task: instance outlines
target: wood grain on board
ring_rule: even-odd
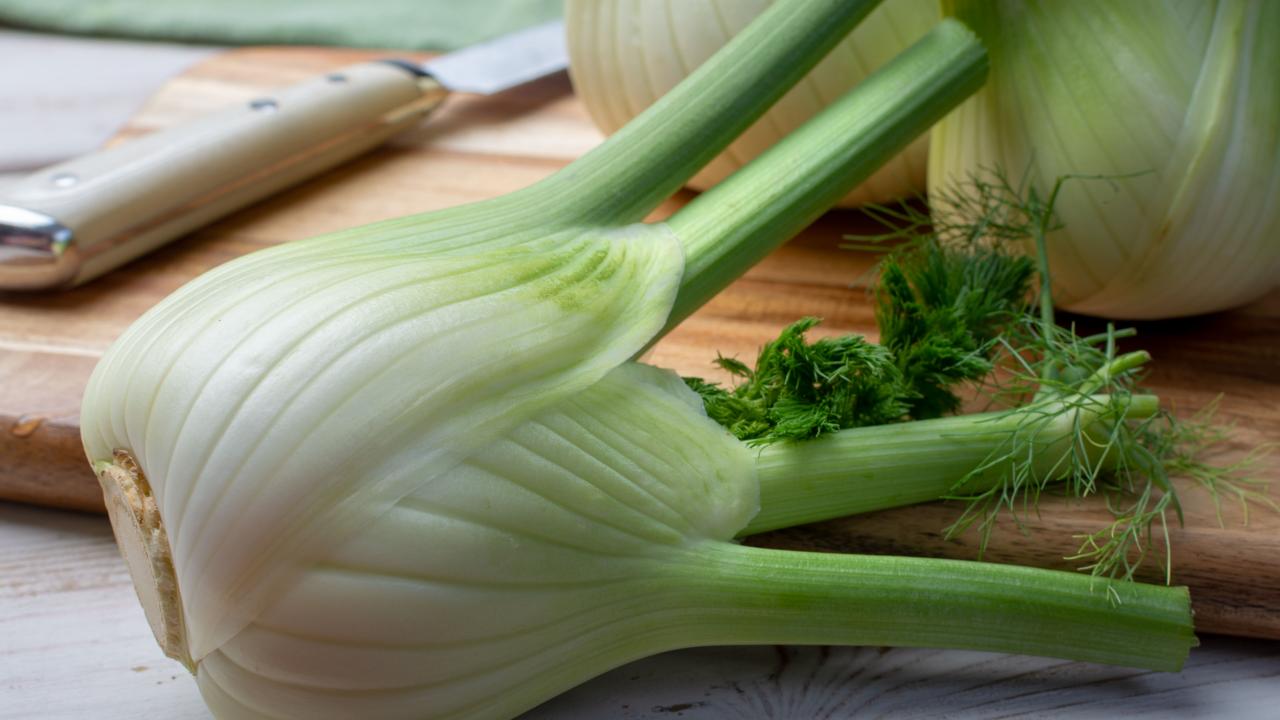
[[[229,259],[266,246],[391,217],[451,206],[504,193],[530,184],[569,162],[601,140],[561,77],[493,98],[454,98],[418,130],[373,153],[209,227],[82,288],[60,294],[0,294],[0,498],[86,510],[101,510],[101,496],[78,443],[78,410],[82,390],[95,363],[115,336],[141,313],[189,279]],[[863,289],[874,258],[838,248],[842,235],[871,229],[858,213],[834,212],[760,264],[657,345],[647,360],[689,374],[718,377],[709,363],[718,353],[748,359],[784,325],[806,314],[826,318],[820,333],[860,332],[875,337],[874,320]],[[1140,324],[1140,341],[1156,358],[1149,383],[1179,414],[1191,414],[1221,394],[1219,420],[1237,425],[1225,460],[1280,437],[1280,295],[1237,311],[1194,319]],[[1280,639],[1280,515],[1255,507],[1246,526],[1239,506],[1224,504],[1221,525],[1210,497],[1193,487],[1182,488],[1185,526],[1172,528],[1174,581],[1191,585],[1199,630]],[[265,90],[380,55],[361,51],[301,48],[248,48],[214,56],[167,85],[120,134],[121,141],[260,94]],[[848,518],[759,536],[752,542],[785,547],[975,558],[975,537],[944,541],[940,532],[959,511],[954,505],[936,504]],[[1108,515],[1098,502],[1070,504],[1049,499],[1042,514],[1026,516],[1021,530],[1007,523],[993,536],[987,559],[1065,568],[1077,533],[1103,528]],[[1280,457],[1264,458],[1257,474],[1269,480],[1280,476]],[[656,213],[668,213],[688,197],[679,195]]]

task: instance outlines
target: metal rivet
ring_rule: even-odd
[[[249,106],[254,111],[269,113],[277,111],[279,107],[277,101],[271,98],[260,98],[250,101]]]
[[[348,82],[348,77],[341,73],[332,73],[326,76],[326,80],[331,83],[339,84]]]
[[[55,174],[51,178],[52,184],[56,187],[62,188],[74,186],[79,182],[79,177],[73,173],[65,172]]]

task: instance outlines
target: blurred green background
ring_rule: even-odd
[[[562,0],[0,0],[0,24],[43,31],[112,37],[223,44],[305,44],[417,50],[452,50],[519,28],[560,17]]]

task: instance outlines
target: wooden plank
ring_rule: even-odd
[[[102,497],[85,458],[78,424],[79,396],[98,358],[96,353],[76,354],[63,350],[43,351],[27,345],[19,350],[11,348],[0,349],[0,374],[8,391],[17,380],[22,384],[13,394],[6,393],[6,399],[23,403],[16,407],[31,408],[30,412],[16,412],[0,419],[0,476],[3,480],[3,498],[83,510],[103,511]]]
[[[0,497],[79,508],[101,507],[97,487],[79,448],[77,414],[81,392],[96,359],[123,328],[173,289],[211,267],[258,248],[381,219],[455,205],[508,192],[545,177],[601,140],[562,79],[552,79],[499,98],[455,98],[418,131],[376,152],[212,226],[85,287],[62,294],[0,296]],[[871,229],[859,214],[838,210],[765,260],[655,347],[647,360],[689,374],[719,377],[709,363],[718,352],[747,359],[785,324],[807,314],[826,318],[820,333],[853,332],[875,335],[874,321],[863,287],[872,257],[838,249],[842,235]],[[1280,294],[1245,309],[1201,318],[1140,324],[1140,343],[1156,356],[1150,384],[1184,415],[1222,395],[1220,417],[1239,426],[1227,458],[1280,436]],[[1184,490],[1188,525],[1175,533],[1175,581],[1192,585],[1200,629],[1280,638],[1280,516],[1256,512],[1246,528],[1237,507],[1227,507],[1221,527],[1206,496]],[[126,139],[262,93],[267,89],[382,54],[373,52],[306,48],[248,48],[213,57],[168,85],[121,134]],[[762,536],[754,541],[781,546],[974,558],[974,538],[944,543],[938,533],[956,514],[954,506],[934,505],[846,519]],[[1072,547],[1071,535],[1101,528],[1106,516],[1095,503],[1062,507],[1052,502],[1042,517],[1028,519],[1024,531],[1005,526],[994,537],[988,559],[1059,567]],[[1271,457],[1261,471],[1266,478],[1280,477],[1280,458]],[[655,214],[667,214],[689,198],[682,193]]]

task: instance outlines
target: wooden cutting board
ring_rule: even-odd
[[[478,200],[526,186],[562,166],[602,140],[560,77],[494,98],[455,98],[411,136],[197,233],[83,288],[60,294],[0,294],[0,498],[100,512],[101,494],[79,446],[78,411],[82,390],[95,363],[112,340],[141,313],[189,279],[229,259],[267,246],[390,217]],[[874,229],[859,214],[835,211],[748,273],[654,348],[647,360],[685,373],[717,377],[709,362],[719,353],[748,359],[784,325],[806,314],[826,318],[822,333],[876,333],[864,286],[874,258],[837,248],[842,235]],[[1139,325],[1141,344],[1155,355],[1150,384],[1179,414],[1190,414],[1222,394],[1219,418],[1237,426],[1225,460],[1280,437],[1280,293],[1250,307],[1209,317]],[[1237,505],[1224,505],[1221,524],[1208,495],[1188,485],[1182,491],[1186,525],[1172,530],[1175,582],[1191,586],[1200,630],[1280,639],[1280,515],[1256,507],[1247,526]],[[265,90],[384,54],[349,50],[297,48],[247,48],[215,56],[168,84],[119,134],[122,141],[261,94]],[[758,536],[751,542],[780,547],[975,558],[975,538],[945,541],[940,532],[957,514],[957,506],[940,503],[855,517]],[[1041,517],[1029,517],[1021,530],[1005,524],[995,534],[986,559],[1063,568],[1075,544],[1072,534],[1103,528],[1107,515],[1098,503],[1044,502]],[[1280,456],[1265,458],[1258,474],[1268,479],[1280,478]],[[681,195],[656,213],[666,215],[688,198]]]

